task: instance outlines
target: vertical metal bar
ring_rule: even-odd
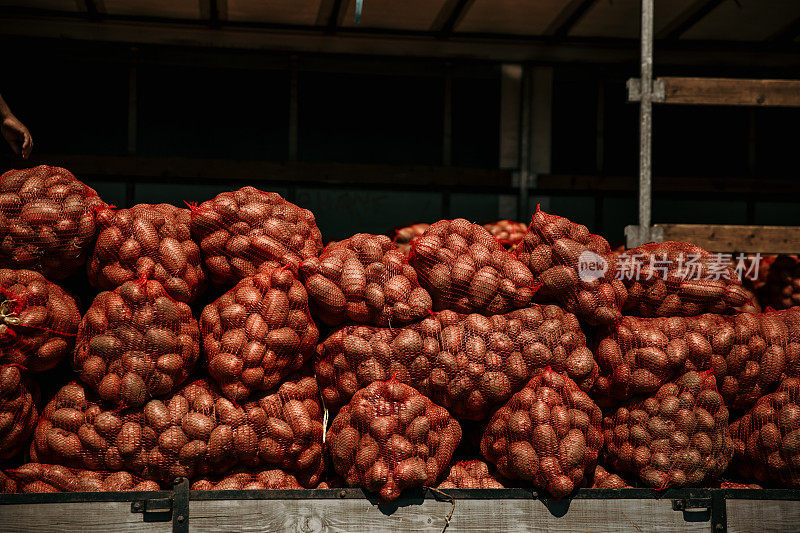
[[[530,180],[531,166],[531,122],[532,115],[531,111],[532,103],[532,80],[533,82],[532,70],[529,66],[525,66],[523,70],[521,87],[522,95],[522,104],[520,107],[520,124],[521,126],[520,137],[518,185],[518,211],[517,220],[527,221],[529,209],[529,197],[528,184]]]
[[[453,120],[452,97],[452,86],[453,80],[452,63],[446,62],[444,69],[444,93],[443,126],[442,163],[445,166],[450,166],[452,163],[452,124]]]
[[[138,122],[137,76],[137,68],[135,64],[131,64],[129,68],[129,83],[128,88],[129,92],[128,111],[127,150],[127,155],[135,155],[137,148]]]
[[[298,122],[299,118],[298,113],[298,58],[295,54],[290,57],[289,71],[290,77],[289,122],[288,141],[288,155],[289,161],[298,161],[298,130]]]
[[[653,48],[654,0],[642,0],[641,19],[641,73],[640,77],[641,89],[640,116],[640,157],[639,180],[639,230],[640,242],[645,243],[650,241],[652,186],[652,106],[653,74]]]

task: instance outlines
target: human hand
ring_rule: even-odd
[[[3,136],[9,144],[14,152],[21,155],[26,160],[29,156],[33,146],[33,143],[31,135],[27,128],[13,115],[9,115],[4,119],[0,128]]]

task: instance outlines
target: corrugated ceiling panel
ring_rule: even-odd
[[[315,25],[322,0],[227,0],[228,14],[228,20],[244,22],[260,22],[280,24],[303,25]]]
[[[568,35],[582,37],[598,37],[639,38],[641,0],[615,0],[611,3],[607,0],[597,0],[594,5]],[[689,7],[696,0],[671,0],[667,2],[655,2],[655,18],[654,25],[656,34]]]
[[[74,12],[79,10],[77,0],[0,0],[0,7],[20,7],[51,10],[56,11],[70,11]]]
[[[103,0],[103,4],[108,14],[119,15],[144,16],[185,19],[196,19],[200,18],[199,0]]]
[[[498,33],[526,35],[541,35],[550,24],[570,1],[567,0],[476,0],[457,27],[455,31]]]
[[[402,1],[392,0],[365,0],[363,6],[361,20],[357,26],[354,21],[356,0],[350,0],[342,25],[348,27],[365,27],[407,30],[429,30],[445,2],[441,0],[406,0]]]
[[[751,41],[758,41],[766,39],[800,16],[800,0],[739,0],[741,7],[731,0],[722,3],[683,35],[682,39],[736,40]]]

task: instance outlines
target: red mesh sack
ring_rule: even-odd
[[[294,475],[279,469],[248,469],[229,474],[219,479],[211,479],[205,478],[194,481],[191,486],[190,490],[258,490],[289,489],[303,489]]]
[[[6,475],[3,471],[0,471],[0,494],[5,494],[14,493],[18,492],[18,486],[16,482],[11,478]]]
[[[463,315],[450,311],[436,313],[417,324],[403,328],[389,329],[349,326],[336,331],[317,348],[316,373],[326,406],[334,411],[347,402],[356,390],[376,381],[383,381],[393,375],[400,381],[411,385],[462,420],[484,420],[491,410],[505,402],[539,370],[551,366],[565,371],[589,391],[599,371],[576,317],[555,306],[539,306],[534,304],[529,308],[489,317],[477,314]]]
[[[0,363],[13,363],[21,365],[33,372],[49,370],[56,366],[63,358],[71,353],[74,347],[75,338],[81,318],[75,301],[60,287],[47,281],[41,274],[28,270],[0,269]]]
[[[303,368],[300,372],[289,377],[276,389],[249,401],[243,405],[247,425],[253,429],[248,431],[247,443],[252,442],[253,435],[256,439],[255,445],[258,455],[258,464],[270,464],[293,473],[301,485],[307,488],[314,488],[324,475],[325,465],[323,452],[324,416],[317,383],[309,368]]]
[[[100,397],[114,405],[129,406],[141,406],[151,398],[168,394],[177,388],[192,372],[200,352],[200,338],[198,324],[187,304],[172,299],[159,281],[142,279],[126,282],[115,290],[101,293],[97,296],[81,322],[72,365],[82,380],[98,393]]]
[[[619,408],[603,420],[607,462],[614,469],[636,475],[645,485],[661,489],[668,487],[701,486],[719,477],[727,468],[733,453],[733,445],[728,428],[729,413],[717,391],[714,376],[709,372],[687,372],[675,381],[662,386],[656,394],[643,401],[635,402]]]
[[[463,219],[439,221],[427,229],[424,234],[413,242],[408,262],[416,269],[421,284],[431,295],[435,310],[449,309],[463,313],[479,312],[486,314],[500,314],[529,305],[535,291],[533,276],[526,266],[505,250],[499,242],[483,227]]]
[[[412,242],[423,234],[430,226],[428,223],[418,223],[395,230],[394,235],[393,242],[397,248],[406,258],[410,252]]]
[[[308,394],[317,395],[313,377],[300,381],[287,383],[269,398],[239,406],[220,396],[216,388],[203,379],[189,383],[167,398],[150,400],[144,407],[110,411],[94,394],[75,382],[65,385],[45,408],[35,432],[30,452],[32,460],[94,470],[108,471],[127,470],[148,479],[167,482],[175,478],[224,474],[236,466],[256,466],[269,463],[301,469],[308,467],[304,473],[313,487],[321,474],[322,415],[316,395],[309,402]],[[304,418],[299,403],[311,419]],[[312,402],[317,408],[316,414],[309,407]]]
[[[781,255],[772,261],[764,278],[764,285],[761,290],[765,304],[777,309],[785,309],[800,305],[800,258],[796,255]]]
[[[628,290],[628,297],[623,307],[626,313],[645,317],[666,316],[695,316],[706,312],[715,313],[729,312],[745,304],[749,297],[733,267],[730,255],[712,253],[692,244],[678,242],[648,243],[618,256],[616,276],[624,282]]]
[[[562,374],[546,369],[543,373],[531,380],[490,418],[481,440],[481,454],[490,462],[496,465],[500,474],[509,479],[522,479],[558,498],[568,495],[576,488],[582,486],[594,470],[603,441],[600,428],[602,413],[586,393],[580,390],[574,382]]]
[[[627,482],[618,475],[607,471],[602,466],[598,465],[595,470],[593,481],[590,488],[603,489],[613,489],[632,488]]]
[[[110,473],[104,472],[98,472],[82,469],[71,469],[64,466],[35,463],[28,463],[7,471],[8,475],[18,484],[18,492],[23,493],[87,492],[146,491],[156,491],[160,490],[159,484],[154,481],[144,480],[126,471],[122,471]]]
[[[0,460],[10,458],[18,454],[23,448],[36,426],[38,418],[38,412],[36,405],[39,399],[39,390],[31,380],[23,376],[20,368],[16,365],[1,365],[0,370]]]
[[[500,220],[493,222],[487,223],[483,225],[506,249],[513,250],[521,243],[527,230],[527,225],[521,222],[517,222],[509,220]]]
[[[105,209],[98,212],[97,221],[99,235],[87,267],[89,281],[94,286],[103,290],[113,290],[126,282],[145,277],[159,281],[165,288],[170,297],[178,301],[191,303],[206,290],[206,276],[201,264],[200,249],[191,237],[190,224],[190,211],[167,204],[139,204],[131,208],[118,210]]]
[[[620,309],[626,298],[626,291],[622,282],[614,279],[614,258],[608,255],[610,250],[607,240],[597,235],[590,234],[586,226],[572,222],[565,218],[545,213],[537,208],[527,232],[515,252],[520,261],[530,269],[540,287],[536,298],[546,301],[557,301],[565,308],[590,324],[612,324],[621,318]]]
[[[219,285],[231,285],[243,278],[254,275],[265,261],[277,261],[296,272],[302,260],[318,256],[323,247],[321,235],[311,211],[299,207],[285,200],[278,193],[264,192],[249,186],[236,191],[224,192],[192,209],[191,226],[194,237],[200,244],[204,261],[212,282]]]
[[[800,380],[793,378],[784,380],[778,390],[761,398],[743,417],[733,423],[730,429],[734,444],[735,454],[734,468],[743,478],[756,480],[762,484],[774,484],[787,487],[800,487]]]
[[[461,428],[445,409],[434,404],[413,388],[394,379],[383,382],[376,382],[356,392],[350,403],[339,412],[327,434],[327,441],[330,447],[333,466],[350,486],[360,486],[377,493],[384,502],[397,499],[405,488],[426,485],[432,486],[447,467],[462,436]]]
[[[445,480],[436,488],[443,489],[480,489],[505,488],[502,479],[497,473],[492,465],[480,460],[463,460],[457,462],[450,467]]]
[[[637,395],[650,394],[679,373],[690,370],[712,370],[716,376],[720,394],[730,408],[748,408],[760,397],[774,389],[783,376],[800,376],[800,307],[789,310],[759,314],[741,313],[730,317],[710,314],[692,317],[646,318],[626,317],[617,325],[608,329],[595,352],[602,372],[595,384],[595,396],[605,405]]]
[[[343,478],[334,472],[332,474],[328,473],[327,477],[317,485],[316,489],[330,489],[343,488],[347,486],[347,485]]]
[[[381,326],[400,325],[418,320],[431,311],[432,301],[428,292],[419,285],[416,271],[410,266],[401,252],[395,248],[388,237],[381,235],[357,234],[351,238],[327,246],[319,258],[314,257],[301,263],[300,272],[317,316],[327,325],[336,326],[348,320],[359,323]]]
[[[307,291],[288,268],[271,264],[254,276],[245,278],[216,301],[206,306],[200,317],[203,339],[204,354],[210,375],[219,384],[222,394],[234,401],[241,401],[257,390],[268,390],[278,385],[282,379],[298,369],[312,356],[319,337],[319,332],[309,312]]]
[[[0,266],[4,268],[28,269],[43,273],[48,279],[62,279],[68,277],[86,262],[89,245],[95,236],[96,228],[95,218],[96,210],[106,206],[94,190],[75,178],[73,174],[62,168],[42,165],[29,169],[9,171],[0,176]]]
[[[763,487],[757,484],[749,484],[734,482],[724,481],[719,484],[719,488],[726,489],[763,489]]]

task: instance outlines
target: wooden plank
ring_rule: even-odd
[[[672,104],[705,105],[750,106],[771,106],[800,107],[800,81],[788,80],[730,79],[720,78],[698,78],[662,77],[657,80],[663,82],[665,90],[665,99],[663,103]]]
[[[407,505],[375,505],[364,499],[324,500],[266,500],[190,501],[191,528],[193,533],[238,531],[334,532],[441,532],[451,506],[450,502],[427,499]],[[686,533],[710,531],[708,522],[685,522],[682,513],[671,510],[671,500],[597,500],[587,499],[565,500],[551,505],[552,511],[547,509],[542,501],[519,499],[458,500],[446,533],[489,531],[545,533],[578,531]]]
[[[147,179],[200,179],[234,181],[254,181],[280,183],[285,182],[328,185],[332,184],[424,187],[449,187],[506,188],[511,186],[511,170],[436,166],[407,166],[329,163],[244,161],[221,159],[121,156],[90,156],[35,154],[35,158],[26,162],[24,166],[43,164],[63,166],[79,176],[83,175],[102,176],[112,179],[140,178]],[[0,171],[19,167],[20,161],[10,156],[0,158]]]
[[[110,531],[117,533],[164,533],[172,531],[172,522],[145,522],[143,514],[131,513],[131,502],[82,502],[80,503],[64,503],[0,505],[0,533],[10,532],[19,533],[61,533],[65,531],[85,533],[106,533]]]
[[[768,533],[775,532],[796,531],[800,530],[800,505],[797,501],[733,500],[727,500],[727,507],[728,533]]]
[[[782,253],[800,253],[800,227],[774,226],[713,225],[675,224],[656,224],[655,227],[663,229],[663,240],[690,242],[711,251],[720,252],[757,252],[773,254]]]

